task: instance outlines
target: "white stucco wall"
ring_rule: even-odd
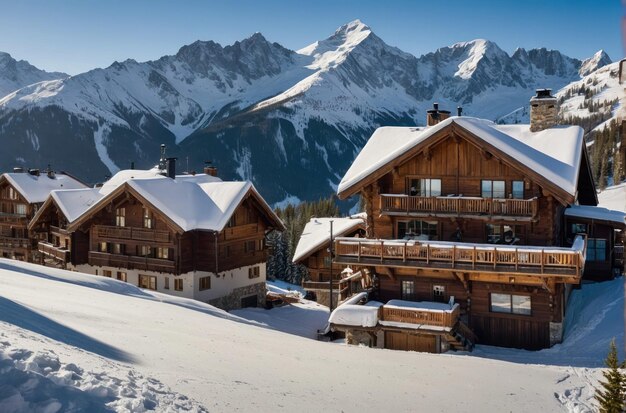
[[[177,276],[152,271],[134,270],[113,267],[101,266],[93,266],[86,264],[74,266],[70,269],[81,272],[95,275],[102,276],[105,269],[111,271],[112,278],[116,279],[119,271],[127,273],[127,282],[139,287],[139,274],[157,277],[157,291],[162,293],[204,301],[208,301],[229,295],[234,289],[260,283],[266,281],[266,263],[262,263],[252,266],[247,266],[222,272],[217,277],[215,273],[202,271],[194,272],[190,272]],[[199,279],[206,276],[211,276],[211,288],[203,291],[199,291]],[[259,277],[251,279],[248,276],[248,269],[255,266],[259,266]],[[183,279],[183,291],[177,291],[174,288],[174,279]],[[169,278],[169,289],[165,289],[165,277]]]

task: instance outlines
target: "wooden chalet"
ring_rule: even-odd
[[[14,168],[13,172],[0,174],[0,256],[23,261],[38,262],[39,256],[37,245],[40,234],[36,233],[29,234],[28,224],[52,190],[65,189],[84,188],[85,185],[73,177],[65,173],[59,173],[49,170],[42,172],[38,169],[32,169]]]
[[[498,125],[486,120],[460,116],[453,117],[436,107],[428,113],[427,127],[385,127],[377,129],[343,178],[337,192],[341,199],[360,194],[366,205],[366,239],[340,238],[335,239],[335,265],[354,265],[367,268],[378,277],[374,297],[380,305],[357,309],[351,304],[342,311],[352,315],[364,310],[375,323],[365,323],[358,317],[335,316],[331,328],[347,332],[348,341],[388,348],[438,352],[453,348],[470,348],[475,343],[531,349],[545,348],[561,341],[564,314],[570,290],[584,279],[607,279],[623,271],[623,263],[618,260],[620,246],[615,234],[625,228],[624,214],[613,211],[612,219],[590,221],[570,212],[584,210],[598,213],[596,192],[590,170],[582,129],[576,126],[556,126],[556,100],[548,90],[540,90],[531,101],[531,125]]]
[[[365,233],[365,214],[358,214],[350,217],[336,218],[313,218],[306,224],[295,251],[292,262],[306,266],[308,275],[307,279],[302,281],[302,287],[313,296],[319,304],[330,306],[330,280],[333,279],[333,305],[337,304],[356,292],[360,291],[367,281],[367,277],[360,273],[358,267],[350,268],[343,266],[332,266],[330,250],[330,223],[333,222],[333,237],[363,237]]]
[[[143,288],[204,301],[225,309],[264,305],[267,251],[265,236],[270,230],[283,230],[283,224],[259,194],[250,182],[226,182],[208,174],[176,176],[171,170],[166,177],[155,171],[126,170],[120,172],[100,188],[78,191],[57,191],[50,196],[30,225],[31,230],[48,234],[47,242],[39,244],[39,248],[67,268],[97,275],[111,277],[137,285]]]

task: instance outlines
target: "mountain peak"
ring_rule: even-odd
[[[330,52],[344,55],[366,39],[372,32],[370,28],[359,20],[357,19],[338,28],[331,36],[324,40],[316,42],[299,50],[298,53],[311,56],[320,55]]]
[[[579,72],[580,76],[583,77],[604,66],[613,62],[604,50],[600,49],[591,57],[584,60],[581,65]]]
[[[357,33],[367,31],[371,31],[371,29],[359,19],[354,20],[341,26],[335,31],[335,35],[348,34],[352,32]]]

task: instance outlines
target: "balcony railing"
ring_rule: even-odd
[[[353,295],[362,291],[366,287],[367,287],[363,281],[364,277],[360,271],[359,271],[347,277],[337,280],[333,280],[333,292],[338,294],[340,303]],[[330,286],[328,281],[302,281],[302,287],[306,290],[322,290],[329,291]]]
[[[66,236],[69,236],[70,234],[71,233],[67,230],[66,229],[51,225],[50,228],[50,232]]]
[[[16,238],[5,236],[0,236],[0,247],[6,248],[17,249],[21,248],[22,249],[26,249],[30,247],[31,243],[30,239],[24,238]]]
[[[28,222],[28,218],[26,214],[18,214],[14,213],[0,212],[0,221],[3,222],[11,222],[22,223],[26,224]]]
[[[175,262],[170,260],[146,257],[133,256],[113,254],[90,251],[88,255],[89,263],[90,265],[99,266],[105,266],[140,270],[171,273],[175,271]]]
[[[392,300],[391,302],[382,306],[380,310],[379,322],[383,325],[391,323],[400,323],[417,324],[427,326],[434,326],[452,329],[458,321],[460,313],[460,306],[456,304],[450,308],[448,304],[434,303],[427,302],[423,303],[423,308],[420,308],[420,303],[409,303],[408,301],[406,306],[401,304],[400,300]],[[394,302],[400,303],[396,306]],[[448,307],[448,309],[441,309],[444,307]]]
[[[461,216],[474,216],[478,215],[493,216],[505,216],[529,218],[536,217],[538,209],[538,198],[526,199],[506,199],[471,197],[429,197],[383,194],[380,197],[380,207],[383,214],[401,214]]]
[[[129,239],[144,241],[162,242],[166,243],[170,241],[170,236],[169,232],[150,229],[127,227],[108,226],[102,225],[96,225],[94,228],[95,234],[100,238]]]
[[[584,267],[586,248],[586,239],[578,235],[572,248],[497,245],[428,241],[378,240],[373,239],[339,238],[335,239],[335,250],[336,256],[334,262],[347,265],[358,264],[399,267],[449,269],[460,270],[468,272],[485,272],[519,274],[534,274],[556,276],[574,276],[579,280]]]
[[[57,246],[47,242],[41,241],[38,244],[38,249],[41,253],[65,263],[69,261],[70,255],[70,251],[65,248]]]

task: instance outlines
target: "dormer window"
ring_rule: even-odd
[[[408,181],[408,186],[407,191],[410,196],[432,197],[441,196],[441,179],[424,178],[420,179],[410,178]]]
[[[116,226],[120,227],[124,227],[125,225],[125,208],[117,208],[116,211]]]

